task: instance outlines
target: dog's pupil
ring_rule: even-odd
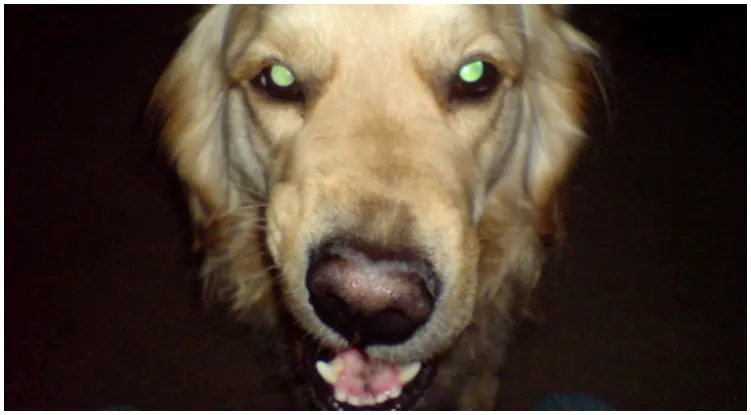
[[[492,92],[500,82],[501,76],[497,69],[493,65],[481,60],[476,60],[461,66],[457,74],[451,90],[450,97],[451,100],[472,100],[482,98]]]
[[[287,68],[281,65],[274,65],[269,69],[269,73],[271,80],[276,86],[284,88],[292,86],[295,82],[295,78],[291,71]]]
[[[284,101],[302,101],[304,97],[295,77],[291,70],[282,65],[277,64],[265,68],[254,78],[250,81],[251,85],[264,92],[271,98]]]
[[[481,61],[476,61],[469,63],[462,66],[459,72],[459,76],[462,81],[469,83],[473,83],[477,82],[481,80],[484,74],[484,70],[485,64]]]

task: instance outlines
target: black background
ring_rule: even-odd
[[[139,6],[5,6],[5,409],[92,409],[121,404],[157,409],[289,409],[290,405],[263,374],[274,368],[250,358],[253,336],[218,325],[197,305],[188,231],[179,192],[143,122],[144,107],[154,84],[185,34],[193,7]],[[548,317],[542,325],[520,337],[510,354],[499,403],[501,409],[525,409],[550,392],[579,392],[593,395],[621,409],[746,409],[745,155],[746,151],[746,7],[705,6],[589,6],[577,11],[577,22],[603,46],[611,121],[600,104],[592,110],[592,143],[571,181],[569,242],[554,274],[541,286]]]

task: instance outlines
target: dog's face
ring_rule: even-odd
[[[448,346],[470,319],[477,278],[478,241],[475,229],[485,196],[483,166],[473,157],[489,129],[503,128],[483,113],[498,113],[504,88],[513,82],[514,71],[503,47],[488,36],[483,28],[469,24],[483,17],[480,11],[469,9],[447,10],[443,7],[371,8],[326,6],[318,8],[291,8],[272,11],[268,32],[263,30],[244,56],[249,65],[239,79],[252,79],[246,93],[258,119],[273,120],[268,135],[275,150],[269,175],[268,246],[281,272],[288,307],[309,332],[331,347],[344,347],[357,338],[371,357],[407,362],[427,360]],[[298,101],[285,102],[275,98],[277,88],[268,67],[272,70],[281,67],[291,71],[303,97]],[[474,84],[461,80],[460,70],[477,65]],[[441,24],[420,27],[416,16]],[[343,304],[329,304],[329,296]]]
[[[437,5],[429,6],[319,6],[219,7],[208,11],[163,82],[166,95],[172,94],[173,120],[167,131],[178,165],[191,190],[196,220],[210,223],[223,215],[241,216],[248,204],[265,202],[265,245],[274,263],[283,305],[306,335],[302,356],[322,404],[328,407],[409,407],[430,382],[434,362],[450,349],[473,319],[478,293],[492,276],[479,275],[483,246],[481,234],[488,204],[501,198],[522,198],[532,205],[544,206],[563,174],[576,146],[552,141],[535,134],[578,135],[578,95],[565,91],[575,89],[576,57],[571,51],[575,33],[557,17],[555,10],[539,7]],[[226,243],[237,247],[228,261],[248,263],[240,257],[257,255],[246,234]],[[272,296],[271,283],[255,287],[254,297]],[[190,96],[203,83],[209,98]],[[215,64],[203,66],[195,60],[209,60]],[[213,133],[211,123],[224,124]]]

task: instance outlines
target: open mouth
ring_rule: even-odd
[[[354,348],[345,349],[334,352],[328,351],[313,352],[316,349],[306,348],[304,362],[307,376],[313,389],[317,403],[325,409],[332,410],[388,410],[411,409],[418,401],[432,381],[435,372],[433,364],[422,362],[414,362],[402,365],[372,359],[364,351]]]

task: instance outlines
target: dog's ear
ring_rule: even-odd
[[[224,67],[223,52],[224,36],[230,15],[231,6],[222,5],[203,10],[189,36],[181,46],[156,86],[152,100],[152,108],[157,111],[163,124],[162,139],[168,153],[176,166],[178,174],[187,187],[191,211],[195,221],[199,221],[229,202],[229,196],[224,190],[227,180],[224,160],[222,116],[228,87]]]
[[[227,54],[226,38],[236,21],[237,11],[231,5],[219,5],[203,9],[189,35],[176,54],[155,88],[151,103],[151,109],[157,112],[162,123],[162,141],[188,191],[189,203],[194,220],[199,223],[221,212],[226,211],[238,203],[238,192],[229,175],[228,140],[234,132],[230,131],[228,107],[231,96],[227,67],[228,61],[233,58]]]
[[[525,115],[522,130],[529,136],[524,175],[527,190],[537,206],[545,207],[554,202],[555,192],[568,171],[584,142],[584,108],[587,92],[583,81],[588,59],[595,57],[597,53],[592,43],[564,19],[568,8],[557,6],[522,5],[521,17],[524,34],[525,50],[524,75],[522,81],[524,108]]]

